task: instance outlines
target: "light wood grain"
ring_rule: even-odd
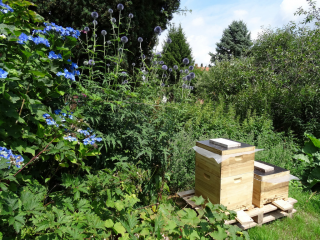
[[[246,224],[249,223],[254,222],[254,220],[242,210],[241,211],[237,211],[237,213],[236,220],[242,224]]]
[[[254,169],[254,160],[250,160],[248,161],[237,163],[230,165],[224,165],[222,161],[221,172],[221,178],[224,178],[242,174],[249,173],[253,173]]]
[[[274,171],[274,167],[258,162],[254,162],[254,168],[260,171],[265,173]]]
[[[241,146],[241,143],[225,139],[221,138],[216,138],[218,139],[210,139],[209,142],[210,142],[217,145],[222,146],[226,148],[239,147]]]
[[[272,204],[276,206],[282,210],[284,211],[291,210],[293,209],[293,205],[287,202],[288,201],[280,200],[275,200],[277,201],[273,201]]]
[[[257,174],[254,174],[254,177],[259,180],[262,181],[264,181],[276,178],[285,176],[290,174],[290,173],[289,169],[288,171],[280,172],[281,173],[272,174],[265,176],[261,176]]]
[[[206,145],[199,142],[196,142],[196,146],[200,147],[214,153],[216,153],[223,156],[224,155],[234,154],[239,153],[243,153],[256,150],[255,149],[255,146],[253,146],[242,148],[235,149],[223,150],[223,151]]]

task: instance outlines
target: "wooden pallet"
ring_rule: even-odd
[[[258,208],[253,206],[250,209],[237,211],[237,215],[236,219],[230,220],[225,222],[225,224],[229,224],[236,225],[244,230],[267,223],[282,217],[292,217],[296,210],[293,208],[295,203],[298,201],[292,198],[288,198],[288,201],[280,200],[275,201],[270,204],[265,204],[262,208]],[[189,205],[195,209],[203,208],[195,204],[196,203],[189,199],[192,198],[195,194],[194,190],[190,190],[186,191],[177,193],[179,197],[180,197]]]

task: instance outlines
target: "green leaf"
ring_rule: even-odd
[[[213,239],[218,240],[223,240],[228,237],[228,236],[225,231],[224,229],[219,226],[217,226],[218,230],[218,231],[213,232],[209,234]]]
[[[195,196],[190,199],[195,202],[196,205],[200,205],[204,204],[205,200],[202,196],[199,197]]]
[[[189,234],[190,240],[200,239],[199,235],[198,234],[194,229],[190,235]]]
[[[311,140],[315,147],[320,148],[320,140],[316,138],[310,134],[306,134],[307,137]]]
[[[35,156],[35,148],[38,148],[35,146],[31,146],[33,147],[26,147],[25,152],[30,153],[34,156]]]
[[[125,229],[120,222],[118,222],[114,224],[113,228],[116,232],[118,234],[122,234],[122,235],[127,231]]]
[[[307,163],[310,163],[308,156],[303,154],[299,154],[295,155],[292,157],[301,161],[303,161]]]
[[[122,201],[118,200],[115,202],[115,206],[118,211],[121,211],[124,207],[124,205]]]
[[[314,146],[315,145],[311,142],[307,142],[303,148],[302,151],[307,154],[312,154],[318,151],[318,148]]]
[[[105,221],[105,227],[110,228],[112,228],[114,225],[113,221],[110,219],[109,219]]]
[[[35,75],[38,76],[42,77],[46,76],[46,73],[34,70],[31,70],[30,72]]]

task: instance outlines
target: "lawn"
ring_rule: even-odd
[[[290,184],[289,196],[297,200],[299,202],[294,205],[294,207],[297,211],[292,218],[285,217],[263,225],[260,227],[255,227],[248,230],[251,239],[260,240],[275,240],[279,239],[283,240],[287,239],[294,240],[313,240],[320,239],[320,194],[314,194],[310,191],[303,190],[299,187]]]

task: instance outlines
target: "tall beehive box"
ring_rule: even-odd
[[[230,210],[234,210],[250,208],[252,205],[253,183],[255,150],[255,146],[250,145],[227,139],[221,138],[197,142],[196,159],[195,188],[195,196],[202,196],[206,199],[209,199],[214,204],[221,204],[226,206]]]
[[[254,205],[260,208],[265,204],[270,203],[276,200],[287,200],[288,196],[290,176],[290,171],[277,166],[259,161],[255,161],[254,177],[253,192],[253,201],[252,201]]]

